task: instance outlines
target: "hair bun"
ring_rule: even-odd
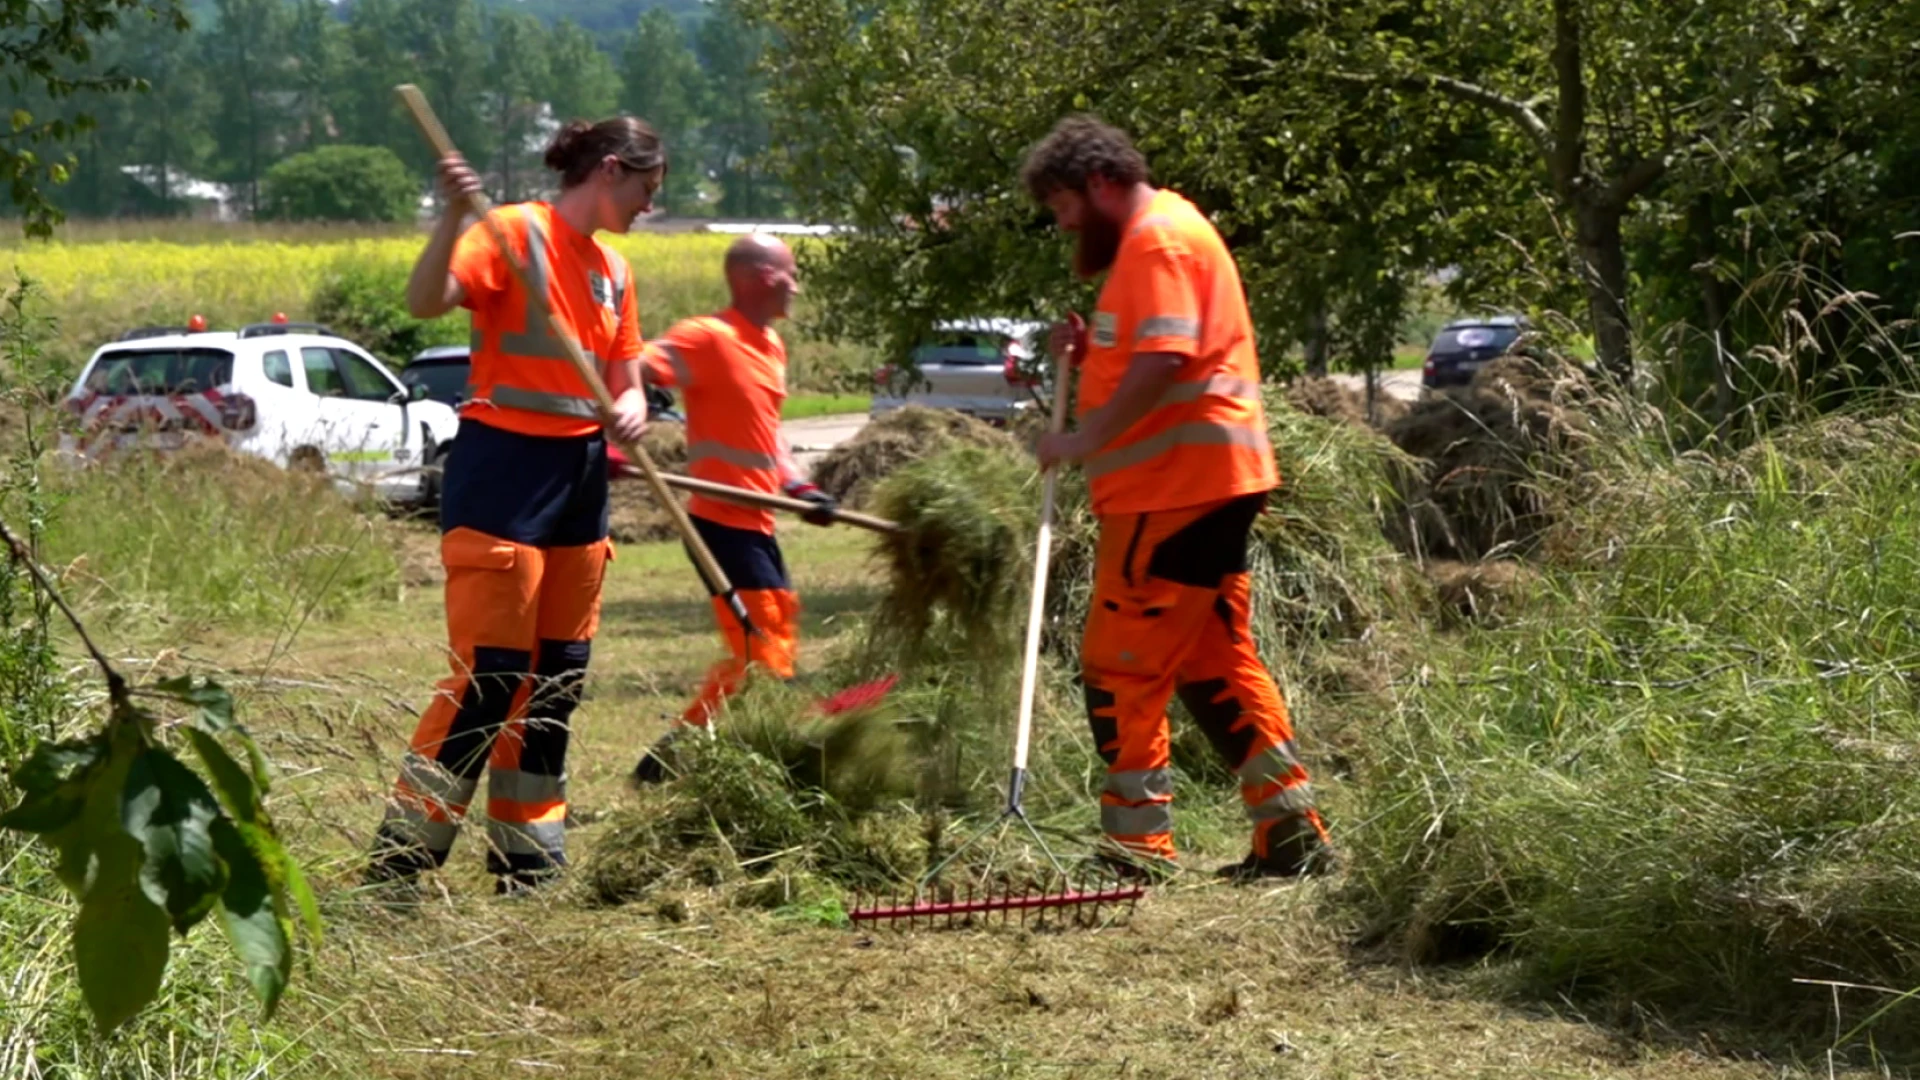
[[[544,154],[543,161],[551,170],[564,172],[576,154],[580,140],[593,131],[593,125],[585,120],[576,119],[567,122],[556,134]]]

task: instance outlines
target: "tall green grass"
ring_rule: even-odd
[[[157,456],[134,456],[76,470],[48,469],[47,482],[61,504],[47,537],[48,558],[62,569],[66,589],[83,611],[112,623],[136,622],[194,628],[232,621],[280,620],[291,626],[305,618],[334,616],[356,604],[395,596],[399,580],[397,555],[381,518],[363,512],[323,479],[283,470],[212,446]]]
[[[1414,956],[1440,960],[1503,950],[1533,986],[1671,1009],[1688,1017],[1832,1035],[1836,1007],[1858,1020],[1889,999],[1884,991],[1840,991],[1796,979],[1904,989],[1920,985],[1920,729],[1913,673],[1920,656],[1920,426],[1898,412],[1872,419],[1841,416],[1793,426],[1729,458],[1673,454],[1656,441],[1615,432],[1584,482],[1585,500],[1562,505],[1540,601],[1520,619],[1427,650],[1428,675],[1406,687],[1367,745],[1353,789],[1358,824],[1344,836],[1354,867],[1351,896]],[[1913,1007],[1880,1034],[1915,1030]]]

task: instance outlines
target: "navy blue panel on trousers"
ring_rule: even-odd
[[[790,585],[782,554],[773,536],[752,530],[730,527],[690,514],[690,521],[735,590],[790,589]]]
[[[608,535],[609,513],[607,444],[603,435],[555,438],[506,431],[463,416],[442,482],[440,523],[443,534],[461,526],[512,542],[541,547],[577,547],[601,541]]]

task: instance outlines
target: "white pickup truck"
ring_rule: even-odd
[[[151,327],[134,330],[95,351],[65,399],[78,428],[62,437],[59,454],[75,461],[97,460],[133,449],[165,451],[183,446],[193,437],[222,437],[233,449],[286,467],[325,470],[345,487],[367,489],[384,500],[399,503],[431,502],[437,493],[438,465],[457,433],[457,416],[447,405],[425,399],[424,389],[405,386],[367,353],[322,326],[276,321],[211,332],[197,316],[189,327]]]

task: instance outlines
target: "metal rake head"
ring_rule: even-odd
[[[884,926],[900,929],[967,929],[1016,923],[1034,929],[1108,926],[1130,917],[1147,888],[1143,882],[1106,878],[1076,882],[1063,875],[1025,884],[1009,881],[938,887],[911,893],[856,898],[847,913],[854,926]]]

